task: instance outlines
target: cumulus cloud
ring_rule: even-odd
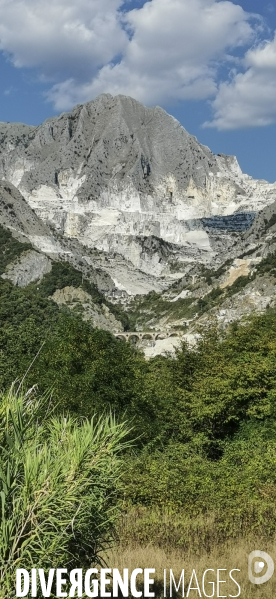
[[[123,0],[0,0],[0,48],[9,54],[13,64],[17,67],[37,67],[43,78],[60,79],[71,76],[77,80],[84,80],[96,74],[97,70],[123,51],[128,42],[128,38],[121,24],[118,11]]]
[[[212,105],[214,110],[214,120],[204,125],[222,130],[233,129],[245,127],[260,126],[270,125],[276,121],[276,34],[274,40],[266,42],[247,52],[244,61],[244,72],[235,73],[231,81],[221,83],[218,90],[218,93]]]
[[[0,0],[0,48],[7,52],[16,67],[37,68],[41,77],[53,82],[47,96],[57,110],[69,109],[76,103],[87,101],[104,92],[128,94],[148,104],[161,103],[165,104],[176,100],[214,98],[217,92],[217,79],[220,66],[225,64],[229,69],[237,48],[252,43],[256,34],[249,15],[239,5],[227,0],[149,0],[139,8],[127,10],[128,4],[122,0]],[[221,86],[219,96],[223,93]]]
[[[119,93],[130,95],[148,104],[195,98],[199,99],[211,97],[216,93],[216,75],[218,67],[228,50],[252,41],[254,33],[249,21],[249,15],[239,6],[227,1],[205,0],[151,0],[139,9],[135,9],[124,14],[124,25],[129,34],[129,41],[119,62],[106,64],[99,71],[97,76],[79,86],[73,77],[54,86],[50,93],[49,97],[59,109],[67,100],[68,105],[86,100],[102,92]]]

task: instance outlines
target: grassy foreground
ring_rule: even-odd
[[[271,599],[276,597],[276,576],[274,575],[271,580],[264,584],[259,586],[251,584],[248,579],[248,554],[255,549],[266,550],[275,560],[276,554],[276,542],[264,545],[263,539],[252,539],[251,541],[247,540],[232,541],[215,547],[209,552],[203,551],[196,554],[192,548],[192,539],[190,539],[191,549],[185,552],[178,549],[169,548],[165,549],[155,545],[141,546],[133,543],[127,546],[119,545],[104,555],[109,568],[118,568],[121,572],[125,567],[132,571],[136,568],[155,568],[155,597],[164,597],[164,569],[167,569],[167,580],[171,569],[177,582],[183,569],[185,570],[185,598],[187,593],[187,588],[193,569],[195,569],[200,587],[203,573],[206,569],[211,568],[215,570],[224,568],[229,571],[233,568],[241,569],[235,576],[241,587],[240,599]],[[227,596],[236,595],[239,589],[229,580],[221,587],[221,594]],[[192,599],[199,598],[198,590],[191,590],[188,596]],[[206,591],[211,597],[212,587],[207,585]],[[209,580],[215,580],[214,575],[210,574]],[[173,597],[182,597],[182,587],[181,592]],[[171,596],[167,585],[167,597]],[[221,579],[224,579],[222,571]]]

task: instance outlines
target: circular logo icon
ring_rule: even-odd
[[[248,576],[251,583],[258,585],[263,584],[269,580],[272,576],[274,572],[274,564],[273,560],[270,555],[262,551],[256,550],[251,552],[248,559]]]

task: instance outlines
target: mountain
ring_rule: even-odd
[[[215,259],[222,249],[230,243],[229,232],[247,229],[260,209],[276,200],[276,186],[243,175],[235,157],[216,156],[192,136],[172,117],[159,107],[147,108],[131,98],[106,94],[87,104],[78,106],[70,113],[48,120],[39,127],[4,123],[0,127],[0,150],[1,156],[0,177],[14,184],[42,220],[50,224],[65,237],[76,239],[87,247],[94,247],[109,254],[116,253],[150,276],[170,278],[169,257],[182,263],[183,268],[193,260],[207,262]],[[225,230],[225,238],[222,245],[213,231]],[[115,276],[119,288],[127,288],[126,281]]]
[[[34,242],[39,238],[42,240],[51,239],[51,233],[49,227],[39,218],[35,212],[29,205],[18,190],[11,183],[2,180],[0,183],[0,220],[2,225],[12,230],[20,238]]]
[[[48,120],[36,127],[13,123],[0,123],[0,223],[11,230],[18,239],[30,242],[36,251],[52,260],[69,262],[114,303],[121,302],[132,315],[133,326],[165,326],[166,318],[140,318],[144,296],[151,292],[158,293],[162,302],[171,304],[164,309],[170,323],[174,318],[180,327],[184,317],[197,318],[200,312],[190,306],[215,290],[214,281],[220,289],[227,289],[241,276],[248,276],[253,268],[273,250],[275,228],[276,184],[255,180],[242,172],[235,157],[214,154],[181,126],[179,122],[159,107],[147,108],[132,98],[103,94],[93,101],[76,107],[70,112]],[[186,305],[179,319],[175,313],[179,300]],[[59,302],[65,297],[59,294]]]

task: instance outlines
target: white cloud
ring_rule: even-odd
[[[257,47],[248,51],[245,56],[244,63],[245,71],[241,73],[236,73],[231,81],[222,83],[219,87],[218,93],[213,103],[214,115],[213,121],[205,124],[205,126],[214,127],[220,130],[233,129],[245,127],[260,126],[269,125],[276,122],[276,35],[274,40],[263,43]]]
[[[200,99],[214,96],[216,92],[216,75],[218,66],[229,49],[248,43],[254,36],[253,30],[249,23],[249,15],[239,6],[227,1],[205,0],[151,0],[142,7],[126,13],[124,19],[130,38],[120,62],[116,64],[105,64],[95,77],[79,86],[76,78],[71,78],[54,86],[49,95],[50,100],[54,102],[57,108],[68,107],[74,103],[85,101],[103,92],[109,92],[113,94],[121,93],[132,96],[148,104],[159,103],[167,103],[171,101],[196,98]]]
[[[203,68],[198,70],[198,74],[194,68],[190,79],[186,73],[180,78],[178,72],[170,73],[165,73],[161,77],[159,72],[151,74],[133,71],[124,62],[114,66],[108,65],[102,69],[97,77],[91,82],[80,84],[74,79],[69,79],[59,84],[54,85],[47,94],[47,99],[54,103],[57,110],[66,110],[78,103],[82,103],[88,101],[102,93],[110,93],[113,95],[122,94],[131,96],[149,105],[166,102],[177,99],[188,99],[212,97],[216,92],[216,85],[211,70],[206,69],[206,75]]]
[[[95,75],[96,70],[111,60],[119,53],[123,51],[128,40],[127,36],[120,23],[118,10],[123,0],[0,0],[0,48],[8,53],[16,67],[37,67],[44,78],[59,79],[70,76],[79,81]]]
[[[57,110],[70,109],[75,103],[87,101],[104,92],[128,94],[148,104],[161,103],[165,104],[177,100],[214,98],[217,92],[217,81],[219,66],[224,65],[229,69],[236,57],[231,55],[235,50],[254,41],[255,32],[250,20],[251,16],[238,5],[226,0],[149,0],[141,8],[127,11],[123,0],[0,0],[0,48],[7,52],[16,67],[37,68],[41,78],[53,83],[47,96]]]

